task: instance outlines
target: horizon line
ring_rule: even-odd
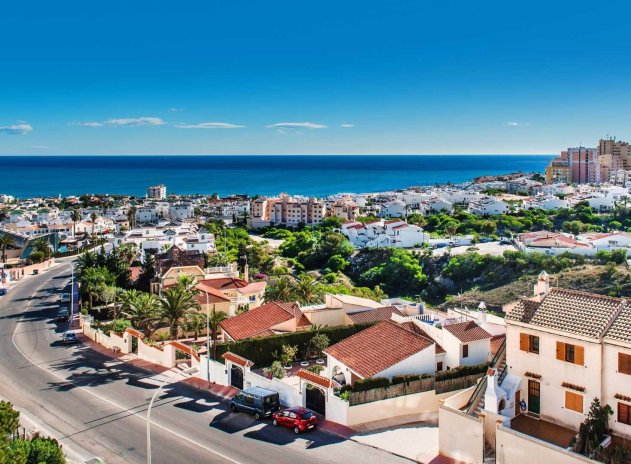
[[[61,157],[176,157],[180,156],[203,157],[226,157],[259,156],[263,157],[274,156],[286,156],[290,157],[309,156],[398,156],[402,157],[415,156],[559,156],[555,153],[546,153],[540,152],[538,153],[353,153],[339,154],[329,153],[275,154],[271,153],[259,154],[249,154],[245,153],[239,154],[176,154],[172,153],[168,154],[153,154],[149,153],[139,154],[78,154],[56,153],[44,154],[40,153],[24,154],[0,154],[0,157],[39,157],[39,158],[56,156]]]

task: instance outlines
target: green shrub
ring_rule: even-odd
[[[301,331],[293,333],[281,334],[268,337],[256,338],[217,344],[216,359],[222,361],[221,355],[228,351],[235,353],[251,361],[256,365],[260,367],[270,366],[275,359],[273,353],[279,353],[284,345],[298,346],[301,353],[306,353],[310,347],[310,343],[313,337],[316,333],[325,334],[329,339],[329,343],[332,345],[365,329],[373,324],[363,324],[350,326],[328,327],[319,328],[318,331]]]
[[[390,385],[390,381],[388,378],[372,377],[374,378],[360,379],[354,382],[352,390],[355,392],[364,391],[370,390],[378,388],[388,388]]]
[[[477,365],[465,366],[461,366],[445,371],[440,372],[436,374],[435,379],[437,381],[449,380],[451,379],[458,378],[470,375],[479,374],[485,373],[489,367],[489,363],[482,363]]]
[[[421,380],[421,375],[397,375],[392,377],[392,385],[402,384],[405,383],[409,383],[413,381]]]

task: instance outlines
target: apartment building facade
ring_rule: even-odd
[[[163,200],[166,199],[166,186],[162,184],[152,186],[148,187],[147,192],[147,197],[151,199],[159,200]]]
[[[293,226],[300,224],[312,225],[319,224],[326,215],[326,207],[325,203],[315,198],[293,197],[282,193],[279,197],[271,198],[259,198],[252,201],[250,209],[250,226],[254,228],[264,227],[273,224],[283,224]]]

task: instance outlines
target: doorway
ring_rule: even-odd
[[[540,383],[533,380],[528,380],[528,412],[539,415],[540,413]]]

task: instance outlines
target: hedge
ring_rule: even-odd
[[[324,327],[316,330],[301,331],[293,333],[282,334],[265,337],[248,339],[237,341],[232,341],[225,343],[219,343],[217,346],[215,359],[221,361],[221,357],[225,352],[229,351],[239,355],[251,361],[259,368],[270,366],[275,359],[273,353],[280,353],[283,345],[297,345],[299,348],[298,358],[304,358],[310,341],[316,333],[326,334],[329,338],[330,346],[357,333],[367,328],[373,324],[359,324],[354,326]]]
[[[353,392],[357,392],[371,390],[379,388],[388,388],[390,385],[390,380],[387,378],[375,377],[371,377],[373,378],[360,379],[354,382],[352,390]]]
[[[435,380],[437,381],[448,380],[452,379],[476,374],[485,373],[489,367],[490,363],[482,363],[477,365],[465,366],[460,366],[449,370],[436,373]]]
[[[392,377],[392,385],[395,385],[404,383],[409,384],[410,382],[428,378],[433,377],[429,374],[412,374],[410,375],[396,375]]]

